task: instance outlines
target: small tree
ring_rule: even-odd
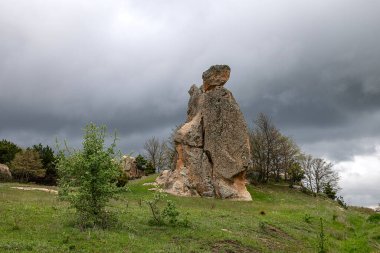
[[[292,187],[293,187],[294,184],[301,182],[301,181],[304,177],[304,172],[299,163],[298,162],[294,162],[296,163],[291,164],[288,172],[289,180],[289,186]]]
[[[324,195],[325,193],[327,197],[333,200],[335,200],[337,196],[336,195],[337,192],[336,189],[333,188],[330,182],[328,182],[325,184],[324,191],[323,189]]]
[[[22,149],[15,144],[11,142],[4,139],[0,141],[0,163],[3,164],[8,164],[14,159],[16,154],[22,151]]]
[[[155,169],[153,165],[150,161],[148,162],[143,156],[139,154],[136,158],[136,164],[138,169],[144,171],[146,175],[155,173]]]
[[[116,160],[116,155],[115,151],[116,143],[116,135],[110,147],[106,148],[104,146],[106,135],[106,126],[99,127],[91,123],[84,128],[84,134],[83,149],[72,151],[68,148],[59,152],[57,168],[60,176],[59,183],[59,193],[62,198],[68,200],[76,210],[79,216],[79,222],[81,226],[92,226],[99,225],[103,227],[106,225],[107,217],[105,214],[105,208],[110,199],[115,197],[115,194],[119,191],[117,185],[117,179],[120,175],[120,171],[119,164]]]
[[[39,156],[39,153],[34,150],[30,149],[26,149],[16,154],[15,157],[10,164],[10,169],[13,176],[16,180],[23,182],[35,181],[41,179],[45,176],[45,170],[43,169],[43,165]]]
[[[175,139],[176,134],[180,126],[175,126],[177,127],[173,128],[168,138],[163,143],[163,161],[162,168],[159,169],[162,169],[173,170],[175,166],[176,158],[177,160],[177,155]]]
[[[160,171],[165,165],[165,154],[167,146],[166,145],[165,141],[161,141],[157,138],[156,137],[152,137],[146,141],[144,145],[145,155],[147,159],[151,164],[155,170],[157,167]]]

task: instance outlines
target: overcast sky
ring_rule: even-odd
[[[201,73],[213,64],[228,64],[232,69],[230,81],[224,86],[232,91],[250,125],[259,112],[266,112],[284,134],[292,136],[305,152],[328,159],[336,164],[335,168],[341,172],[342,194],[349,203],[359,205],[376,205],[380,200],[380,79],[380,0],[327,0],[317,1],[313,0],[187,1],[164,1],[0,0],[0,139],[8,139],[24,147],[39,143],[54,145],[55,138],[66,139],[73,145],[80,145],[83,126],[90,121],[107,125],[110,130],[117,129],[120,137],[119,147],[124,153],[140,152],[144,141],[151,136],[166,137],[174,127],[185,121],[189,88],[193,83],[202,84]]]

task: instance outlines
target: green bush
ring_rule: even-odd
[[[334,200],[336,199],[336,194],[337,192],[328,181],[325,186],[323,191],[326,196],[331,199]]]
[[[166,194],[160,192],[159,188],[155,193],[153,199],[144,202],[148,205],[152,215],[151,219],[147,222],[151,225],[166,225],[177,226],[190,227],[190,222],[188,219],[188,215],[187,213],[184,219],[179,219],[180,213],[177,209],[175,203],[170,200],[166,200],[166,206],[161,210],[160,206],[160,202],[166,199]]]
[[[163,216],[168,219],[170,225],[176,225],[178,221],[178,218],[179,214],[180,214],[175,205],[175,203],[170,200],[167,201],[167,205],[164,209],[163,212]]]
[[[307,223],[311,223],[311,221],[313,217],[309,214],[305,214],[304,217],[304,221]]]
[[[79,219],[79,224],[81,227],[94,226],[107,227],[110,216],[104,211],[110,199],[115,198],[118,191],[117,180],[120,175],[120,170],[119,165],[115,160],[117,159],[115,151],[116,143],[116,136],[110,147],[106,148],[104,146],[106,135],[106,126],[99,127],[92,123],[85,127],[84,134],[83,149],[71,151],[67,146],[65,150],[59,151],[57,168],[60,176],[59,185],[59,196],[63,199],[69,201],[72,207],[76,209]]]
[[[157,190],[154,194],[153,199],[145,201],[145,203],[149,206],[152,216],[148,223],[151,225],[162,225],[164,224],[164,220],[162,214],[162,212],[158,205],[160,201],[166,197],[166,195]]]
[[[117,179],[117,187],[123,187],[127,185],[129,179],[127,173],[123,170],[121,170],[120,175]]]
[[[380,223],[380,213],[376,213],[371,215],[370,215],[367,220],[368,222],[375,223]]]

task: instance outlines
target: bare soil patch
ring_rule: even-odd
[[[29,191],[34,190],[47,192],[55,194],[58,194],[58,191],[56,190],[48,189],[48,188],[32,187],[12,187],[10,188],[22,190],[27,190]]]

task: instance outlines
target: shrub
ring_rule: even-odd
[[[117,179],[117,187],[122,187],[126,186],[126,183],[127,185],[129,179],[127,173],[123,170],[121,170],[120,175]]]
[[[301,185],[301,192],[308,195],[312,196],[316,196],[316,194],[309,189],[303,185]]]
[[[370,215],[367,220],[368,222],[375,223],[380,223],[380,213],[376,213],[371,215]]]
[[[333,188],[331,184],[329,182],[327,183],[326,184],[324,188],[324,191],[323,191],[326,196],[331,199],[334,200],[336,199],[336,195],[337,191]]]
[[[145,201],[145,203],[149,206],[152,216],[153,217],[149,220],[149,224],[154,225],[160,225],[164,224],[164,220],[163,219],[161,210],[158,205],[158,203],[167,196],[162,193],[161,193],[159,189],[154,193],[153,199]]]
[[[305,214],[304,217],[304,221],[307,223],[311,223],[311,219],[314,218],[309,214]]]
[[[176,225],[178,221],[178,218],[179,214],[180,214],[175,205],[175,203],[170,200],[167,201],[167,206],[164,208],[163,213],[163,217],[168,219],[170,225]]]
[[[345,202],[342,196],[338,196],[340,197],[336,198],[336,200],[340,206],[344,208],[344,209],[348,209],[348,206]]]
[[[57,168],[60,176],[59,183],[59,195],[61,199],[68,200],[72,206],[76,209],[79,219],[79,225],[82,227],[99,225],[104,228],[107,224],[109,216],[105,211],[105,207],[111,198],[115,198],[118,191],[117,185],[117,179],[120,175],[119,163],[115,162],[116,156],[115,150],[116,144],[116,135],[110,147],[106,148],[104,146],[106,135],[106,126],[99,127],[91,123],[84,128],[84,134],[83,149],[71,151],[67,146],[65,150],[59,151]]]
[[[155,193],[153,199],[144,202],[149,206],[152,216],[148,223],[151,225],[166,225],[168,224],[174,226],[181,226],[186,227],[190,226],[190,222],[188,219],[188,212],[184,219],[179,219],[180,213],[177,209],[175,203],[170,200],[166,200],[166,205],[162,211],[159,206],[160,202],[162,202],[167,196],[158,189]]]

